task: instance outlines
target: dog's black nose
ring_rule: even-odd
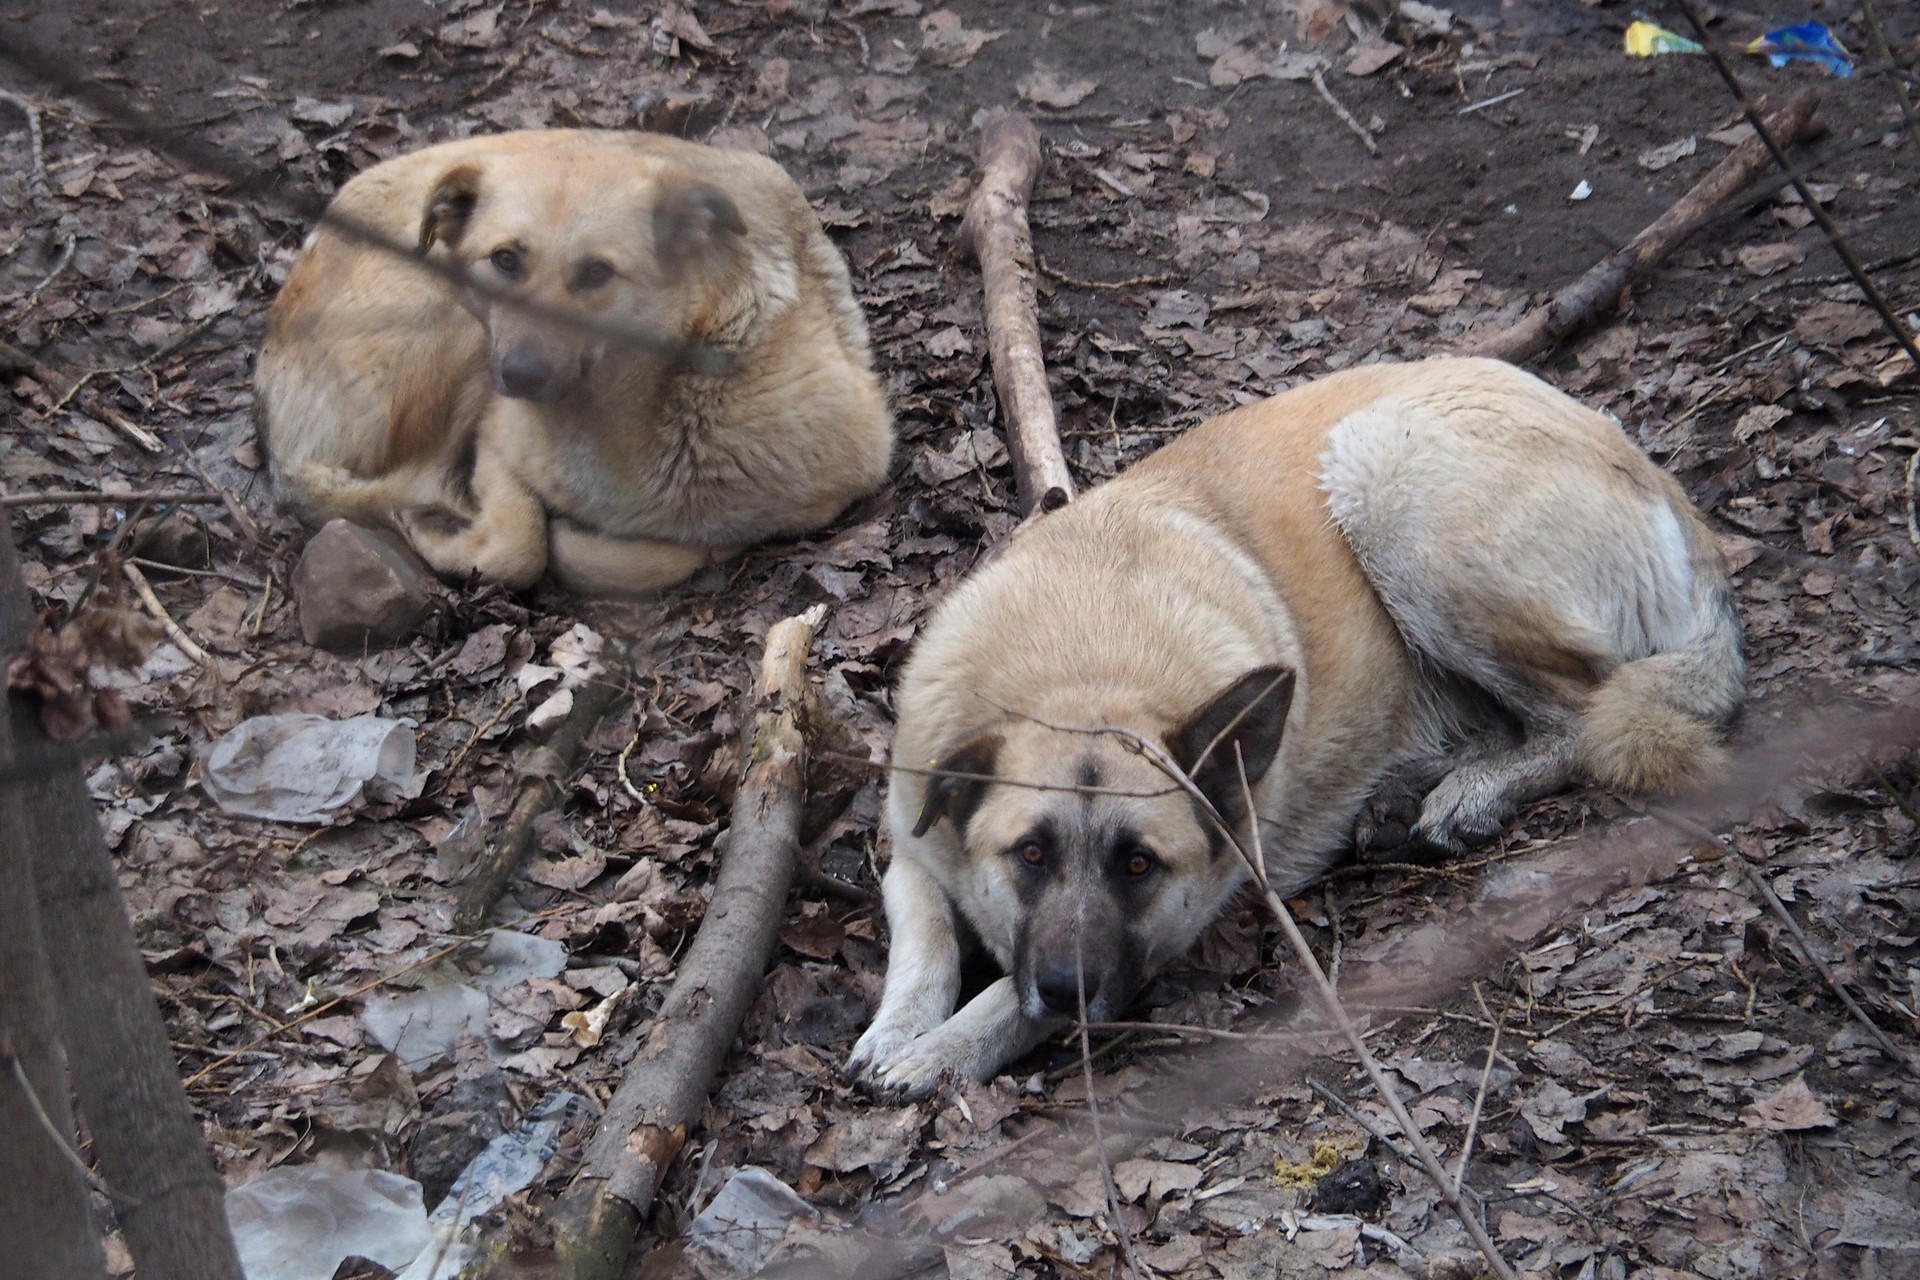
[[[1068,1017],[1078,1017],[1080,1010],[1080,979],[1075,967],[1069,963],[1044,966],[1035,975],[1036,991],[1044,1005],[1055,1014]],[[1097,993],[1097,980],[1089,975],[1086,984],[1086,999],[1091,1005]]]
[[[506,354],[500,359],[499,372],[501,387],[507,395],[518,398],[538,398],[552,378],[553,370],[551,364],[538,354],[525,351],[514,351]]]

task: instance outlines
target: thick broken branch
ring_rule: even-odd
[[[575,691],[574,705],[549,739],[528,754],[515,802],[501,829],[501,837],[469,875],[453,919],[457,933],[477,933],[490,909],[530,858],[536,840],[534,822],[558,803],[568,775],[572,772],[586,739],[617,697],[617,687],[602,680],[590,680]]]
[[[799,846],[807,764],[808,722],[814,714],[805,678],[806,660],[824,605],[770,628],[756,686],[747,769],[735,798],[719,879],[706,914],[656,1021],[631,1059],[587,1149],[585,1165],[554,1213],[556,1248],[576,1280],[614,1280],[623,1275],[636,1230],[651,1208],[659,1183],[706,1104],[707,1096],[746,1015],[774,950]]]
[[[1756,137],[1746,139],[1670,208],[1625,245],[1510,326],[1485,336],[1470,337],[1461,354],[1492,357],[1517,362],[1531,358],[1610,312],[1625,288],[1663,261],[1716,212],[1716,208],[1762,177],[1773,165],[1765,144]],[[1816,135],[1821,128],[1813,118],[1820,95],[1807,89],[1765,117],[1769,129],[1784,145]]]
[[[984,131],[978,165],[978,184],[966,210],[957,243],[980,265],[985,295],[985,312],[992,369],[1005,434],[1015,470],[1019,505],[1023,516],[1056,508],[1071,500],[1074,490],[1061,448],[1056,415],[1047,380],[1037,316],[1034,253],[1027,216],[1027,204],[1042,161],[1040,136],[1029,119],[1009,112],[988,123]]]

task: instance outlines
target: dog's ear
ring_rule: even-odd
[[[1236,824],[1246,813],[1240,785],[1240,768],[1243,763],[1249,787],[1260,780],[1275,760],[1294,692],[1295,674],[1291,668],[1275,665],[1252,669],[1208,702],[1170,736],[1168,744],[1174,758],[1224,817]]]
[[[988,732],[977,736],[939,758],[931,767],[937,773],[927,778],[921,810],[912,833],[916,837],[922,836],[944,816],[962,832],[988,785],[985,776],[993,773],[1002,742],[998,734]]]
[[[664,273],[671,278],[679,278],[729,257],[747,233],[746,223],[733,199],[717,186],[704,180],[670,174],[662,177],[652,217],[656,253]]]
[[[430,193],[423,213],[416,252],[424,256],[437,241],[453,246],[460,240],[477,201],[481,174],[475,166],[461,165],[450,170],[441,177]]]

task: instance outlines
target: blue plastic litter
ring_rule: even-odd
[[[1772,66],[1778,68],[1797,60],[1811,61],[1820,65],[1833,75],[1844,77],[1853,74],[1853,57],[1823,23],[1809,21],[1769,32],[1750,43],[1746,52],[1766,54]]]

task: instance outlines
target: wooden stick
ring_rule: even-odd
[[[70,381],[50,366],[11,344],[0,342],[0,372],[26,373],[50,391]],[[160,453],[166,451],[163,442],[151,432],[98,401],[97,397],[87,394],[85,408],[125,435],[147,453]],[[76,384],[69,388],[69,395],[80,392],[82,388]]]
[[[619,689],[604,679],[591,679],[574,691],[574,705],[547,741],[528,754],[514,804],[502,828],[500,838],[471,873],[455,911],[454,926],[459,933],[477,933],[490,909],[529,859],[535,844],[534,821],[556,805],[587,737],[611,705]]]
[[[1063,506],[1075,493],[1060,444],[1056,414],[1046,376],[1037,313],[1034,254],[1026,207],[1042,163],[1041,140],[1031,121],[1016,113],[1006,113],[991,121],[984,130],[978,164],[978,185],[966,209],[957,244],[981,267],[990,355],[1004,431],[1015,470],[1019,505],[1023,517]]]
[[[1621,248],[1512,325],[1486,336],[1470,336],[1461,353],[1519,362],[1533,357],[1612,310],[1623,290],[1667,258],[1723,204],[1765,174],[1773,163],[1766,145],[1757,137],[1745,140],[1662,215]],[[1804,90],[1766,118],[1770,130],[1784,145],[1817,135],[1822,127],[1813,119],[1820,97],[1815,90]]]
[[[123,562],[121,567],[124,575],[150,613],[166,632],[170,640],[183,654],[197,665],[219,677],[221,672],[216,660],[186,632],[182,626],[173,619],[142,572],[132,562]]]
[[[736,796],[716,890],[660,1013],[632,1058],[589,1143],[582,1171],[554,1209],[555,1248],[573,1280],[615,1280],[624,1275],[635,1232],[650,1210],[659,1184],[706,1105],[709,1090],[739,1031],[773,953],[799,847],[808,754],[809,723],[816,714],[805,677],[805,661],[826,607],[818,605],[771,628],[754,693],[755,713],[747,745],[747,769]]]
[[[1915,367],[1920,371],[1920,345],[1857,257],[1848,240],[1785,154],[1786,143],[1749,97],[1723,53],[1707,36],[1703,19],[1690,0],[1677,0],[1708,56],[1775,164],[1789,179],[1806,212],[1818,226],[1876,314]]]
[[[58,490],[44,492],[0,495],[0,507],[9,510],[42,506],[68,505],[131,506],[146,503],[183,505],[188,504],[218,504],[224,501],[222,495],[208,492],[184,492],[101,490]]]

